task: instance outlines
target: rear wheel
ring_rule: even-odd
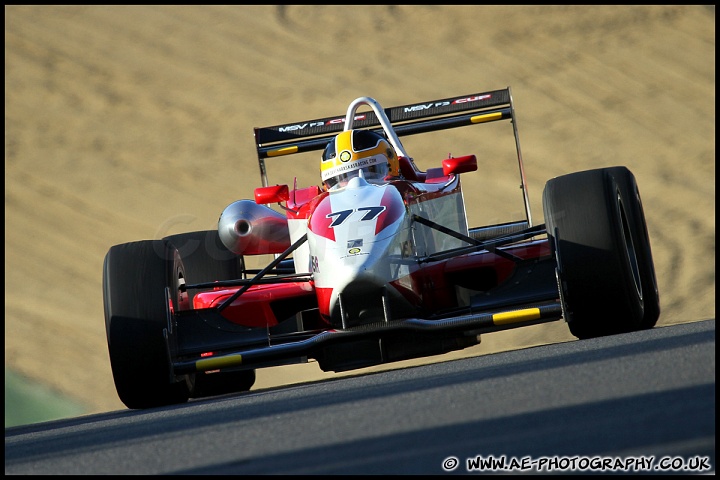
[[[160,240],[147,240],[113,246],[106,255],[103,268],[103,294],[108,347],[115,386],[121,401],[130,409],[148,408],[186,402],[189,397],[189,382],[186,376],[172,377],[167,338],[171,333],[171,310],[187,308],[188,300],[184,285],[184,269],[178,252],[170,243]]]
[[[638,189],[633,174],[626,167],[613,167],[574,173],[555,178],[547,182],[543,195],[543,204],[548,234],[557,262],[559,283],[567,322],[572,334],[579,338],[588,338],[632,331],[655,326],[660,311],[657,286],[647,230]]]
[[[617,180],[622,196],[628,199],[626,211],[635,250],[638,260],[639,275],[642,282],[643,306],[644,311],[640,325],[640,329],[648,329],[655,326],[660,314],[659,293],[647,226],[639,190],[634,176],[626,167],[613,167],[608,169]]]
[[[200,283],[239,279],[243,277],[244,263],[243,257],[228,250],[221,241],[217,230],[209,230],[184,233],[165,237],[165,239],[178,249],[185,269],[185,278],[188,285]],[[254,384],[256,377],[255,370],[221,371],[195,373],[190,394],[193,398],[212,396],[249,390]],[[195,292],[189,289],[190,300]]]

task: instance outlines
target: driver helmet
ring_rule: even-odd
[[[324,186],[329,189],[345,185],[350,178],[358,176],[361,169],[366,181],[370,183],[385,183],[387,177],[399,176],[399,162],[395,150],[383,136],[370,130],[348,130],[339,134],[329,142],[322,155],[321,168],[321,176]]]

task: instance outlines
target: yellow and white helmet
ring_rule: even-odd
[[[399,162],[395,150],[385,138],[379,134],[369,130],[348,130],[341,133],[329,142],[322,155],[321,168],[321,177],[325,187],[329,189],[346,183],[350,178],[358,176],[361,169],[366,181],[370,183],[384,183],[387,177],[399,176]]]

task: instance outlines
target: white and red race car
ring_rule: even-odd
[[[258,368],[315,360],[324,371],[340,371],[449,352],[478,344],[480,334],[564,319],[575,336],[581,339],[652,328],[659,317],[660,307],[650,243],[637,184],[631,171],[621,166],[577,172],[548,180],[542,195],[545,224],[533,225],[510,87],[498,90],[384,109],[373,98],[361,97],[349,104],[345,115],[254,129],[262,186],[255,190],[255,198],[236,201],[223,210],[216,230],[193,232],[111,246],[102,269],[106,328],[113,375],[119,398],[130,408],[147,408],[184,402],[191,398],[250,390]],[[516,149],[525,219],[469,228],[460,175],[479,170],[475,155],[445,158],[438,166],[421,172],[400,142],[402,136],[510,120]],[[323,150],[323,186],[269,185],[265,162],[272,158]],[[262,269],[245,268],[246,256],[270,254],[272,260]]]

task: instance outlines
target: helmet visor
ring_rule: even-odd
[[[327,170],[322,173],[323,180],[327,188],[332,188],[338,186],[344,186],[350,178],[358,176],[360,170],[362,170],[366,181],[370,183],[383,183],[389,172],[389,166],[385,155],[379,154],[373,156],[361,159],[345,164],[341,164]]]

